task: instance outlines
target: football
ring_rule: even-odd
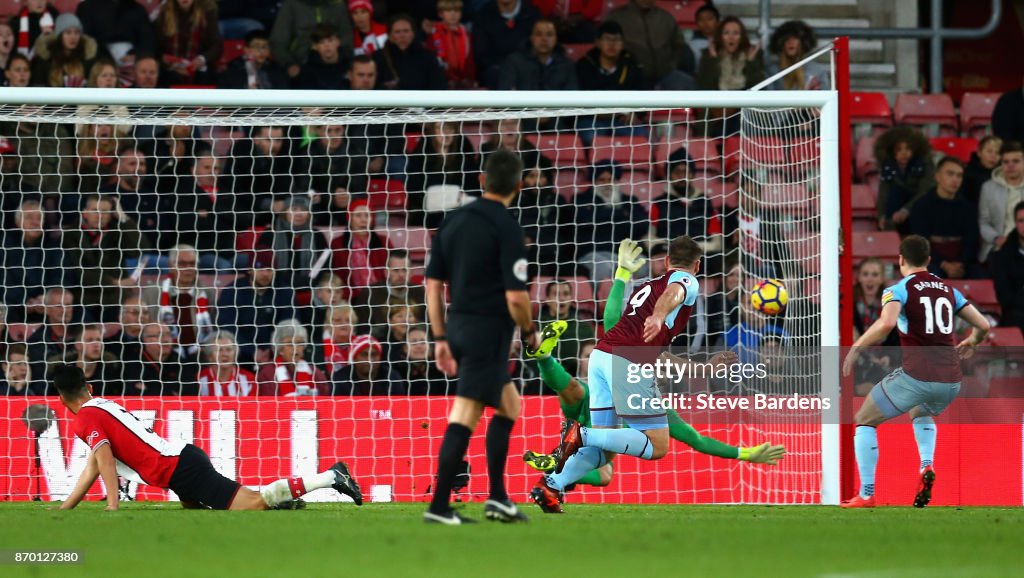
[[[772,316],[777,315],[784,311],[788,302],[788,293],[784,285],[781,281],[774,279],[760,281],[752,290],[750,298],[752,306],[761,313]]]

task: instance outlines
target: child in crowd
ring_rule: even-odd
[[[463,0],[439,0],[437,6],[440,21],[434,23],[429,42],[431,48],[438,58],[445,72],[450,88],[457,89],[473,88],[476,84],[476,73],[470,41],[470,35],[465,26],[461,24]]]
[[[908,233],[908,221],[911,209],[916,200],[934,185],[934,169],[931,159],[931,149],[928,139],[915,128],[902,126],[891,128],[879,137],[875,145],[875,153],[880,173],[880,182],[877,206],[878,210],[878,227],[883,230],[895,229]]]
[[[349,0],[348,5],[353,24],[354,43],[354,55],[371,55],[386,44],[388,36],[386,26],[373,20],[373,3],[369,0]]]
[[[347,58],[343,58],[340,52],[341,42],[335,27],[327,23],[319,23],[311,30],[312,49],[307,63],[303,65],[297,85],[300,89],[323,90],[343,90],[347,83],[345,78],[348,67]]]
[[[977,150],[972,154],[970,161],[965,168],[961,192],[972,204],[977,205],[982,185],[992,178],[993,171],[999,166],[1001,158],[1000,151],[1003,143],[1002,139],[994,135],[988,135],[979,142]]]

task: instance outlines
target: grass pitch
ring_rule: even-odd
[[[525,506],[532,519],[528,526],[487,523],[463,527],[426,526],[420,519],[424,504],[369,504],[358,509],[350,504],[312,504],[304,511],[242,512],[184,511],[175,505],[131,503],[114,513],[103,512],[101,503],[87,503],[70,512],[49,511],[44,503],[0,503],[0,550],[74,549],[83,553],[83,563],[66,566],[0,565],[2,576],[203,576],[478,577],[525,576],[777,576],[878,577],[1015,576],[1024,568],[1024,510],[1017,508],[883,508],[847,512],[835,507],[700,506],[571,506],[567,515],[543,515],[532,504]],[[470,504],[463,512],[482,520],[482,505]]]

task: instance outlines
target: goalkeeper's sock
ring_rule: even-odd
[[[595,486],[602,486],[601,478],[600,469],[592,469],[575,483],[580,484]]]
[[[920,462],[920,470],[933,465],[937,434],[937,428],[933,418],[930,416],[920,416],[913,420],[913,429],[919,452]]]
[[[738,459],[741,451],[738,447],[726,444],[713,438],[704,436],[699,433],[689,424],[680,417],[676,411],[669,409],[667,413],[670,437],[687,445],[699,452],[714,456],[731,459]]]
[[[652,443],[643,432],[629,428],[615,429],[601,429],[581,428],[583,442],[585,446],[598,448],[616,453],[628,455],[647,460],[652,459],[654,449]]]
[[[280,479],[263,488],[261,494],[268,507],[275,507],[282,503],[296,499],[311,491],[332,486],[335,480],[335,475],[333,471],[327,471],[316,474],[288,479]]]
[[[444,515],[450,510],[449,502],[453,484],[455,477],[459,470],[466,452],[472,432],[468,427],[457,423],[450,423],[446,430],[439,453],[437,476],[435,483],[435,492],[428,511],[435,514]]]
[[[603,451],[595,447],[582,447],[573,455],[569,457],[565,463],[561,473],[546,475],[546,480],[549,487],[561,491],[567,486],[578,481],[591,471],[605,463]]]
[[[488,425],[485,442],[490,490],[489,499],[503,501],[508,499],[505,486],[504,474],[507,458],[510,434],[515,422],[507,417],[495,414]]]
[[[873,496],[874,492],[875,473],[879,453],[878,448],[876,427],[861,425],[856,428],[854,443],[856,459],[861,482],[860,497],[867,498]]]
[[[572,379],[570,375],[560,363],[552,357],[548,356],[537,360],[541,378],[544,384],[557,393],[563,391],[570,383]]]

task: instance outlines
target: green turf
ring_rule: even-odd
[[[409,576],[534,576],[546,578],[598,576],[859,576],[878,577],[1019,576],[1024,562],[1024,512],[1019,508],[930,508],[923,510],[903,508],[845,511],[832,507],[684,506],[572,506],[569,515],[541,515],[534,506],[527,509],[533,520],[523,527],[488,523],[465,527],[426,526],[420,519],[423,505],[311,505],[306,511],[244,512],[185,511],[171,505],[128,504],[119,512],[102,512],[102,504],[89,503],[72,512],[52,512],[39,503],[0,504],[0,549],[74,549],[84,552],[85,563],[72,567],[0,566],[1,576],[302,576],[318,577]],[[479,518],[483,508],[473,503],[465,511]]]

